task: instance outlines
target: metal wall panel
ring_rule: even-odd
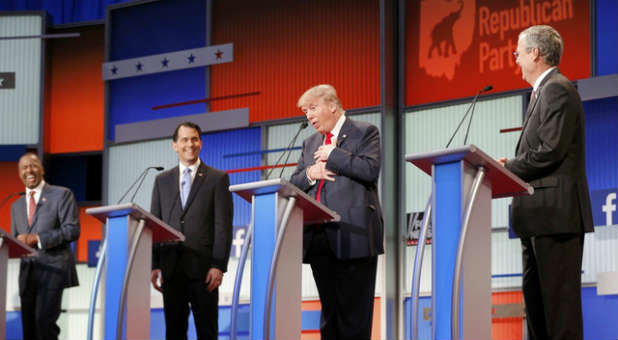
[[[138,177],[143,170],[149,166],[163,166],[166,170],[172,168],[178,164],[177,154],[173,151],[171,139],[158,140],[138,143],[119,145],[109,147],[108,178],[108,200],[107,204],[115,204],[129,187]],[[134,202],[149,211],[154,180],[157,172],[154,170],[150,170],[139,192],[136,196]],[[128,202],[131,194],[123,201]]]
[[[41,108],[41,80],[42,46],[41,39],[12,39],[8,40],[0,40],[0,72],[14,72],[15,82],[14,88],[0,88],[0,144],[37,144],[39,139]],[[40,35],[43,33],[43,21],[42,16],[38,15],[26,15],[4,16],[0,17],[0,36],[6,37],[15,36]]]

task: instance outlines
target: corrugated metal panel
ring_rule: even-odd
[[[597,282],[597,273],[602,272],[613,272],[618,271],[618,226],[614,225],[595,228],[595,232],[586,234],[584,246],[584,251],[582,268],[583,272],[582,278],[582,282]]]
[[[492,288],[520,287],[522,282],[521,278],[522,268],[521,243],[519,239],[508,239],[508,231],[493,231],[491,239],[492,245],[492,252],[491,256],[492,264],[492,275],[518,275],[510,277],[497,277],[492,279]]]
[[[468,143],[476,145],[492,157],[512,157],[520,132],[500,133],[500,129],[522,126],[522,108],[521,95],[497,99],[482,101],[477,104],[473,121],[470,130]],[[469,105],[469,103],[455,105],[410,112],[406,113],[404,119],[406,131],[404,150],[408,154],[443,149]],[[412,165],[407,165],[405,173],[406,191],[406,212],[423,211],[428,198],[431,192],[431,178]],[[506,226],[508,213],[506,208],[511,199],[502,199],[492,201],[492,227]],[[453,141],[452,146],[462,146],[467,122],[462,125],[462,127]]]
[[[330,83],[335,87],[346,108],[357,108],[380,105],[379,50],[379,2],[373,0],[303,1],[270,0],[257,2],[244,0],[228,0],[213,2],[213,21],[212,44],[234,43],[234,59],[232,63],[211,66],[211,93],[212,97],[260,91],[260,95],[212,102],[211,111],[217,111],[241,107],[250,107],[252,122],[300,116],[301,112],[296,107],[297,98],[309,87],[322,83]]]
[[[164,139],[139,143],[111,146],[109,149],[109,158],[108,169],[109,173],[108,186],[108,204],[115,204],[119,199],[145,168],[149,166],[163,166],[166,170],[178,165],[178,160],[177,155],[172,148],[170,139]],[[156,174],[155,170],[151,169],[134,201],[145,209],[150,211],[150,205],[153,185]],[[124,200],[127,202],[132,194]]]
[[[39,140],[39,133],[41,106],[41,39],[17,39],[13,40],[0,40],[0,72],[15,72],[15,89],[0,89],[0,144],[37,144]],[[42,22],[42,17],[38,15],[26,15],[22,16],[8,16],[0,17],[0,35],[5,36],[40,35],[43,31]]]

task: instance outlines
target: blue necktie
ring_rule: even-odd
[[[181,185],[181,201],[182,207],[184,210],[186,202],[190,192],[191,186],[191,170],[190,168],[186,168],[183,173],[183,175]]]

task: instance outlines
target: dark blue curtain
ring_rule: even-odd
[[[105,9],[108,5],[126,2],[131,0],[0,0],[0,10],[7,11],[15,11],[46,10],[53,20],[53,25],[67,24],[98,20],[102,20],[105,15]]]

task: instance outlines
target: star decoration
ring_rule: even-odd
[[[169,60],[166,58],[165,58],[161,61],[162,65],[162,69],[164,67],[168,67]]]
[[[218,49],[216,53],[215,54],[217,60],[222,58],[223,52]]]
[[[118,68],[114,65],[112,69],[111,70],[112,74],[116,75],[118,70]]]
[[[187,59],[188,59],[188,63],[194,63],[195,59],[195,57],[192,53]]]
[[[138,64],[136,64],[136,70],[137,72],[142,71],[143,65],[141,62],[138,62]]]

